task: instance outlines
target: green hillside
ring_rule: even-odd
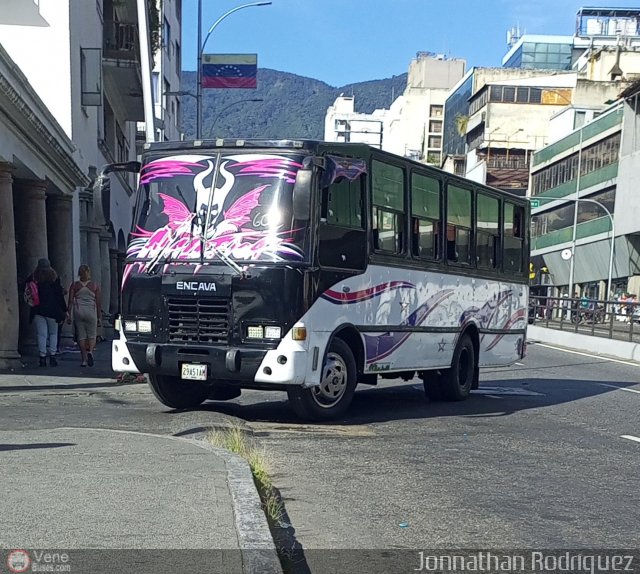
[[[395,97],[403,93],[406,85],[407,73],[390,78],[351,84],[336,88],[318,80],[269,69],[258,69],[258,88],[254,90],[240,89],[203,89],[203,118],[202,137],[282,138],[299,138],[322,139],[324,135],[324,118],[327,109],[339,95],[355,95],[356,112],[370,113],[375,109],[389,107]],[[194,98],[184,97],[182,101],[182,130],[188,140],[195,137],[196,110]],[[182,77],[182,89],[196,94],[196,73],[184,71]],[[264,102],[238,102],[249,98],[262,98]]]

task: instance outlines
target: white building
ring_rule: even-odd
[[[0,307],[0,323],[10,326],[0,335],[0,368],[16,361],[19,346],[23,351],[34,344],[27,311],[19,295],[22,285],[40,257],[49,257],[66,287],[70,284],[80,263],[89,263],[94,280],[101,284],[104,311],[108,314],[117,312],[119,276],[124,259],[125,241],[131,222],[135,177],[120,173],[111,177],[110,191],[102,196],[94,193],[91,183],[99,169],[107,163],[130,161],[137,157],[137,123],[144,120],[136,0],[106,0],[74,2],[67,0],[0,0],[0,100],[3,112],[0,116],[0,229],[3,248],[0,252],[0,266],[5,270],[0,288],[6,304]],[[178,22],[171,34],[178,43],[165,48],[179,61],[179,1],[165,0],[159,3],[168,22]],[[150,22],[160,22],[155,0],[149,3]],[[176,121],[171,114],[164,134],[177,135]],[[167,77],[172,83],[178,74]]]
[[[443,112],[445,100],[450,89],[464,73],[465,61],[456,59],[450,59],[420,51],[409,67],[407,86],[403,94],[394,100],[389,109],[376,110],[371,114],[355,113],[355,101],[353,96],[346,97],[341,95],[327,111],[325,118],[325,128],[324,137],[325,141],[348,141],[365,143],[397,154],[424,162],[439,165],[442,151]]]

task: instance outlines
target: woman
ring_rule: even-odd
[[[73,318],[74,327],[81,354],[81,367],[94,366],[93,354],[96,343],[97,330],[102,312],[99,286],[92,281],[89,265],[83,264],[78,269],[79,280],[70,285],[67,313],[68,323]]]
[[[30,316],[36,326],[38,346],[40,361],[40,366],[47,366],[47,352],[50,366],[57,366],[58,323],[64,321],[65,305],[63,290],[58,275],[47,258],[40,258],[35,270],[28,280],[37,283],[38,305],[31,307]]]

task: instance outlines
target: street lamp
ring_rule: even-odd
[[[196,98],[197,108],[196,131],[196,139],[201,139],[202,119],[202,57],[204,49],[209,38],[214,29],[227,17],[233,13],[242,9],[252,7],[264,6],[272,4],[272,1],[262,2],[257,2],[241,5],[231,9],[225,13],[219,18],[214,23],[209,29],[203,43],[201,40],[202,28],[202,0],[198,0],[198,48],[197,71],[197,94]]]
[[[234,106],[238,104],[249,102],[261,102],[265,101],[261,98],[251,98],[247,99],[244,99],[233,102],[223,108],[215,117],[211,125],[209,135],[210,138],[213,137],[213,129],[215,125],[225,111]]]

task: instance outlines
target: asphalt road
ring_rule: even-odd
[[[171,412],[157,403],[145,386],[0,393],[0,431],[78,426],[188,435],[213,425],[244,424],[268,451],[274,482],[283,497],[287,513],[278,541],[292,555],[295,572],[325,572],[328,555],[323,549],[378,549],[415,551],[430,548],[640,548],[640,366],[552,349],[541,345],[530,345],[528,358],[512,368],[481,371],[481,389],[464,403],[430,403],[425,399],[419,381],[403,382],[384,381],[378,388],[360,387],[348,417],[333,424],[313,425],[299,423],[289,409],[283,393],[245,392],[241,398],[227,403],[211,403],[193,412]]]

